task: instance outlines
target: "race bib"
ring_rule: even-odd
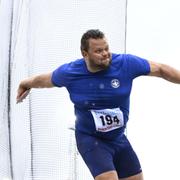
[[[114,109],[109,109],[95,110],[91,110],[91,112],[93,116],[96,128],[97,131],[104,132],[112,131],[113,130],[122,127],[124,125],[123,112],[118,108],[112,108]]]

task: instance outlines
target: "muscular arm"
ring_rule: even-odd
[[[180,84],[180,71],[172,67],[167,65],[154,62],[150,61],[149,60],[150,68],[150,74],[148,75],[153,76],[160,77],[168,81],[175,83]]]
[[[30,91],[31,88],[47,88],[54,87],[54,86],[51,81],[51,79],[52,73],[45,73],[47,74],[43,74],[35,76],[25,79],[24,80],[20,82],[17,93],[17,98],[16,96],[17,103],[22,102],[23,99],[27,96]]]

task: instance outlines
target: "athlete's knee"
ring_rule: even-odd
[[[95,180],[118,180],[118,176],[116,172],[117,171],[110,171],[103,173],[95,177]]]
[[[143,177],[143,173],[142,172],[136,175],[125,178],[121,178],[118,180],[144,180]]]

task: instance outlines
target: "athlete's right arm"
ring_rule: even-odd
[[[30,77],[21,81],[18,88],[17,93],[16,101],[17,103],[22,102],[22,101],[29,93],[31,88],[47,88],[54,87],[54,86],[51,80],[52,73],[45,73],[47,74],[42,74]]]

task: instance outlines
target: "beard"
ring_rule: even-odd
[[[89,66],[95,70],[100,71],[101,70],[105,70],[106,69],[111,65],[112,59],[111,57],[107,58],[110,60],[106,62],[106,60],[100,60],[100,61],[98,64],[95,60],[91,59],[89,61]]]

